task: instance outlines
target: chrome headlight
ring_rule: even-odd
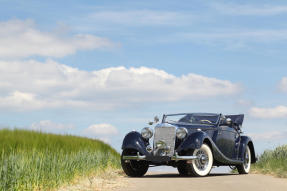
[[[176,135],[178,139],[182,139],[186,137],[187,133],[187,129],[183,127],[179,127],[178,129],[177,127],[176,134]]]
[[[144,139],[148,139],[152,137],[153,136],[153,132],[152,129],[148,128],[150,127],[146,127],[141,130],[141,135]]]

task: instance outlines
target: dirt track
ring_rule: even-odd
[[[189,191],[193,190],[198,191],[287,191],[287,179],[275,178],[271,176],[253,174],[245,175],[241,175],[224,173],[220,174],[211,174],[210,176],[202,178],[197,178],[181,177],[176,173],[148,173],[147,175],[141,178],[129,178],[127,177],[123,179],[128,179],[129,185],[130,186],[120,189],[120,191],[180,191]]]

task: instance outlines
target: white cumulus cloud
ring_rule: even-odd
[[[75,128],[74,125],[70,124],[68,124],[56,123],[49,120],[41,120],[43,121],[36,122],[32,124],[31,123],[30,129],[38,131],[53,133],[67,133],[71,130]]]
[[[115,45],[107,39],[98,37],[93,35],[86,34],[66,35],[49,32],[45,32],[38,30],[32,20],[10,20],[5,22],[0,22],[0,58],[8,58],[36,56],[51,57],[62,57],[67,55],[72,54],[79,50],[88,50],[100,48],[107,48],[112,47]]]
[[[91,125],[83,131],[85,134],[93,136],[94,134],[94,136],[103,135],[114,135],[118,134],[118,132],[117,128],[110,124],[103,123],[101,124],[95,124]]]
[[[252,107],[249,111],[249,112],[252,117],[261,118],[271,119],[274,118],[286,118],[287,116],[287,107],[285,106],[280,105],[280,106],[273,107],[269,108],[256,107]]]
[[[118,134],[119,133],[117,128],[110,124],[104,123],[100,123],[102,124],[95,124],[91,125],[87,128],[82,131],[82,135],[87,136],[85,137],[95,138],[100,140],[106,143],[110,143],[111,139],[113,136]]]
[[[19,110],[31,110],[47,108],[72,107],[87,107],[99,110],[104,110],[152,102],[174,102],[184,100],[198,99],[217,96],[229,96],[238,93],[241,87],[237,84],[230,81],[213,78],[191,73],[180,76],[175,76],[159,69],[143,67],[136,68],[114,67],[91,71],[85,71],[49,60],[43,63],[32,60],[28,61],[0,61],[0,108]]]

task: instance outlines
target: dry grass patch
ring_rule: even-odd
[[[72,183],[68,185],[62,187],[57,191],[112,191],[117,190],[120,188],[126,187],[128,184],[127,179],[125,179],[123,174],[121,170],[112,168],[108,168],[110,169],[103,170],[89,176],[85,178],[80,177],[77,179]]]

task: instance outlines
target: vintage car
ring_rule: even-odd
[[[253,143],[250,137],[242,135],[241,131],[244,115],[227,115],[207,113],[185,113],[181,114],[175,114],[163,115],[162,122],[158,123],[159,119],[156,116],[154,122],[158,124],[154,128],[154,134],[152,129],[148,127],[143,128],[140,133],[136,131],[132,131],[125,136],[122,146],[121,164],[124,171],[128,176],[135,177],[143,176],[147,171],[149,167],[164,165],[172,166],[177,168],[180,175],[187,176],[195,176],[199,177],[208,175],[213,166],[229,166],[237,169],[240,174],[246,174],[250,172],[251,163],[256,163],[256,157]],[[150,121],[150,126],[154,123]]]

